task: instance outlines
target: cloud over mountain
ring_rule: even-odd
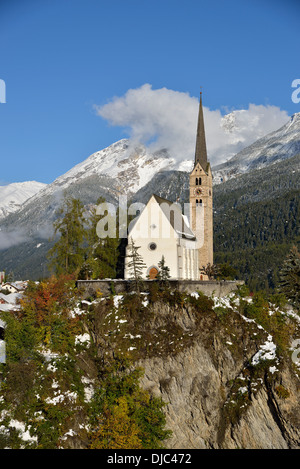
[[[138,88],[128,90],[124,96],[112,98],[110,102],[101,106],[95,105],[96,113],[114,126],[123,127],[131,139],[145,144],[153,151],[163,148],[167,148],[172,156],[180,162],[188,159],[193,159],[195,147],[197,120],[199,102],[198,98],[192,97],[187,93],[175,91],[166,88],[154,89],[148,83]],[[212,165],[222,163],[245,147],[261,137],[285,124],[289,118],[288,113],[275,106],[249,104],[248,109],[234,111],[224,116],[220,110],[211,110],[204,105],[204,115],[208,153]]]

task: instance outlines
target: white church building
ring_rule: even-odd
[[[164,255],[165,264],[170,270],[170,278],[175,279],[207,280],[199,270],[209,263],[213,264],[213,221],[212,198],[212,175],[210,165],[207,159],[207,155],[202,103],[202,97],[200,93],[200,98],[195,157],[194,167],[190,175],[190,195],[188,204],[181,205],[167,200],[153,194],[146,205],[137,217],[130,224],[128,234],[128,245],[126,251],[124,279],[132,278],[132,273],[129,268],[129,255],[130,245],[133,241],[145,265],[142,277],[154,279],[160,270],[158,265]]]

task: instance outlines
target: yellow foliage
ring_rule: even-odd
[[[135,422],[130,419],[128,405],[125,397],[121,397],[117,400],[117,404],[113,406],[112,410],[105,410],[102,418],[99,418],[99,427],[92,437],[92,442],[90,446],[91,449],[142,449],[142,443],[138,436],[139,429]]]

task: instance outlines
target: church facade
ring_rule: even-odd
[[[143,269],[143,277],[153,279],[157,276],[159,269],[159,263],[164,256],[165,264],[170,268],[170,278],[182,280],[206,280],[205,276],[200,271],[203,267],[213,263],[213,203],[212,172],[207,156],[202,100],[202,94],[200,98],[194,166],[189,178],[189,204],[185,204],[184,211],[180,205],[167,200],[153,194],[144,208],[131,224],[128,233],[128,245],[126,251],[124,279],[130,279],[134,273],[128,268],[129,260],[130,244],[134,243],[145,265]]]

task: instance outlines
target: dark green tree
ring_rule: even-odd
[[[84,261],[84,250],[83,246],[85,229],[84,207],[80,200],[65,196],[63,204],[58,211],[58,217],[53,224],[54,228],[54,240],[58,234],[58,239],[48,253],[48,257],[50,260],[50,265],[54,270],[56,274],[69,273],[73,273],[80,269]]]
[[[280,275],[279,288],[280,292],[284,294],[291,302],[295,307],[299,309],[300,305],[300,254],[296,246],[293,246],[284,262],[281,270],[280,271]]]
[[[117,229],[116,232],[116,236],[112,237],[108,236],[104,238],[99,237],[97,233],[97,224],[105,215],[97,215],[97,207],[93,207],[90,212],[88,223],[88,227],[86,231],[87,250],[86,255],[86,259],[79,274],[79,277],[84,279],[109,278],[116,278],[118,258],[119,256],[119,247],[120,241],[117,235]],[[102,203],[105,203],[105,199],[101,196],[97,202],[97,206]]]
[[[158,263],[159,271],[157,277],[157,278],[163,286],[168,286],[168,281],[170,277],[170,269],[166,264],[164,255],[163,255],[160,262]]]
[[[226,263],[217,265],[218,270],[217,275],[217,279],[231,280],[235,279],[237,275],[237,273],[236,269],[232,267],[229,263]]]

